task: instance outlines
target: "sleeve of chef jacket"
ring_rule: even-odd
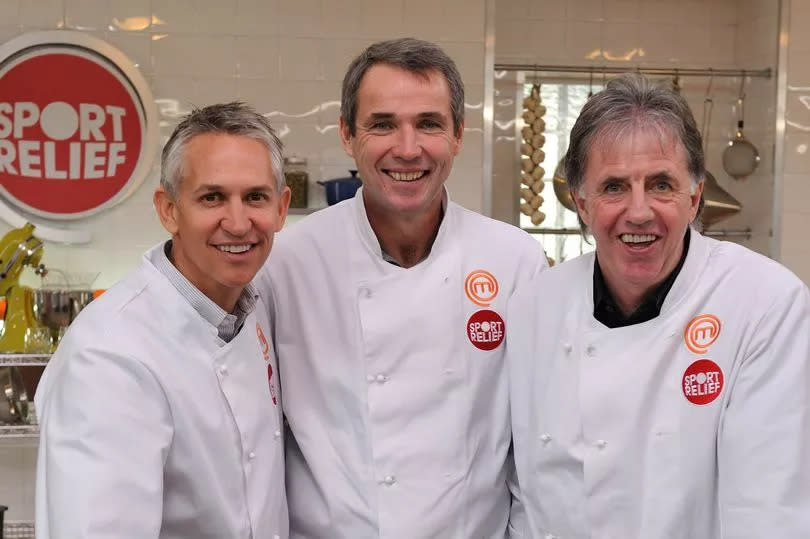
[[[755,317],[747,331],[751,333],[750,343],[736,377],[722,422],[718,441],[719,495],[722,539],[750,539],[768,537],[793,538],[810,538],[810,294],[806,286],[795,286],[775,300],[759,321]]]
[[[44,474],[38,476],[45,484],[37,484],[37,489],[45,489],[46,508],[37,508],[38,523],[46,519],[49,539],[92,539],[96,538],[137,539],[158,538],[161,526],[163,493],[163,467],[173,432],[170,411],[162,389],[151,372],[140,362],[123,354],[85,346],[64,358],[44,398],[45,410],[39,410],[42,431],[38,466],[45,466]]]
[[[511,496],[511,505],[508,528],[508,538],[524,538],[527,525],[525,510],[521,498],[521,491],[517,476],[513,450],[511,447],[508,455],[507,480]],[[532,284],[541,272],[549,268],[547,258],[540,244],[536,241],[537,245],[533,250],[535,254],[525,266],[525,270],[519,276],[514,290],[518,293],[529,293]]]

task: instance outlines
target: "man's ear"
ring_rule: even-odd
[[[690,222],[695,220],[701,208],[701,200],[705,185],[705,180],[703,180],[698,183],[694,193],[690,195],[691,210],[691,217]]]
[[[278,225],[274,232],[279,232],[283,227],[286,220],[291,199],[291,189],[286,185],[279,194],[278,208],[279,216]]]
[[[153,202],[159,218],[163,226],[172,236],[176,235],[179,228],[177,223],[176,206],[176,201],[162,186],[158,186],[153,196]]]
[[[350,157],[354,158],[353,152],[352,139],[354,138],[351,134],[350,127],[347,123],[342,115],[339,118],[339,131],[341,142],[343,146],[344,150]]]
[[[586,202],[585,198],[581,196],[581,188],[575,192],[572,189],[570,192],[572,199],[574,202],[577,209],[577,212],[580,222],[585,224],[590,229],[591,222],[590,215],[588,211]]]
[[[463,119],[459,126],[458,133],[457,137],[454,133],[454,142],[453,155],[456,156],[460,152],[462,145],[464,133],[464,122]]]

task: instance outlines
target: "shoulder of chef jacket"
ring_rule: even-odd
[[[222,344],[216,328],[206,321],[160,272],[145,258],[140,268],[91,303],[76,318],[44,372],[35,398],[41,429],[37,474],[36,509],[37,538],[100,537],[98,529],[122,539],[153,537],[247,537],[260,532],[286,537],[288,524],[285,493],[280,403],[274,405],[268,365],[258,327],[269,333],[266,308],[259,302],[234,340]]]
[[[506,483],[510,441],[507,376],[502,356],[511,321],[506,319],[506,303],[516,286],[547,266],[540,243],[516,227],[490,219],[449,202],[429,258],[407,270],[384,261],[359,196],[320,211],[279,233],[269,259],[256,281],[261,294],[269,297],[280,366],[285,411],[292,435],[287,442],[287,474],[292,533],[310,537],[375,537],[389,530],[401,537],[503,537],[511,503]]]
[[[708,239],[694,231],[685,263],[656,319],[629,327],[608,329],[593,318],[592,282],[594,254],[585,255],[544,272],[514,295],[507,310],[513,329],[507,336],[515,462],[527,521],[522,530],[527,537],[719,538],[810,537],[810,294],[806,285],[782,265],[735,244]]]

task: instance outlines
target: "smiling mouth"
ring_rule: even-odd
[[[410,182],[418,180],[427,175],[428,171],[424,170],[409,172],[399,172],[388,170],[384,170],[382,171],[395,181],[400,182]]]
[[[218,245],[214,246],[220,251],[233,254],[241,254],[247,252],[253,248],[256,244],[247,243],[245,244],[238,244]]]
[[[625,244],[632,248],[642,248],[651,245],[659,239],[660,237],[653,234],[620,234],[620,240]]]

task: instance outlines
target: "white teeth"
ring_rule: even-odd
[[[251,248],[251,244],[246,244],[242,245],[221,245],[217,246],[218,249],[225,252],[234,253],[242,253],[247,251]]]
[[[657,236],[650,234],[643,235],[633,234],[622,234],[620,237],[621,241],[627,243],[640,243],[651,242],[655,240]]]
[[[410,172],[405,173],[399,172],[389,171],[388,173],[394,180],[399,181],[412,181],[421,178],[425,173],[424,171]]]

